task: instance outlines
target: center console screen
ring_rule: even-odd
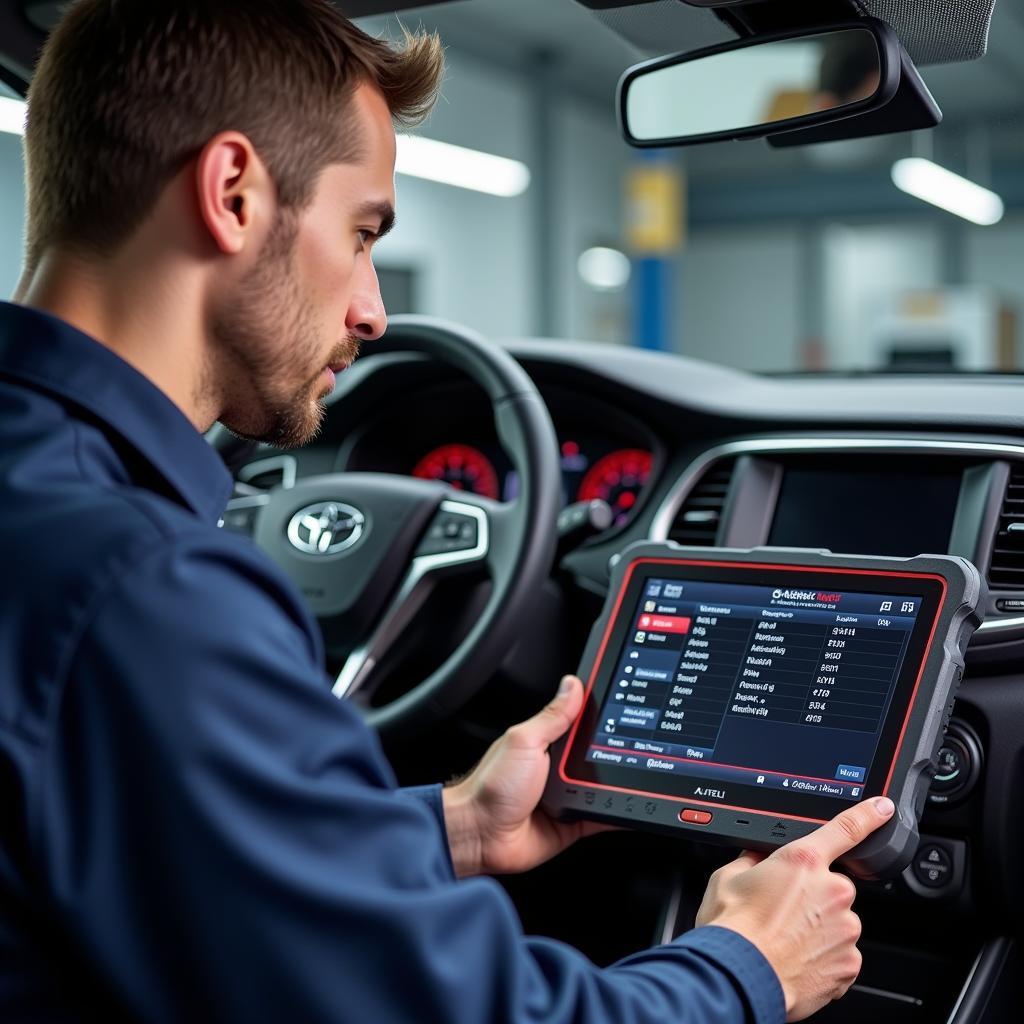
[[[773,546],[794,546],[826,549],[838,552],[909,556],[924,552],[948,552],[963,476],[962,468],[950,471],[923,470],[904,467],[894,471],[863,467],[858,471],[856,462],[837,470],[820,464],[786,466],[768,541]]]

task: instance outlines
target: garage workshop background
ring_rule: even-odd
[[[443,99],[420,136],[518,162],[482,171],[469,189],[402,173],[398,177],[398,226],[376,254],[389,312],[419,312],[455,319],[494,337],[566,337],[659,347],[744,368],[774,371],[900,367],[1016,369],[1024,364],[1024,109],[1024,0],[998,0],[987,56],[969,64],[920,68],[946,119],[932,132],[777,151],[758,141],[719,144],[643,157],[621,142],[614,114],[614,84],[627,65],[654,53],[629,44],[570,0],[475,0],[413,12],[403,20],[439,29],[447,45],[449,68]],[[908,155],[925,156],[1000,193],[1006,210],[998,224],[980,227],[905,195],[891,183],[892,163]],[[22,253],[24,187],[20,137],[16,127],[0,134],[0,296],[9,297],[18,279]],[[667,276],[667,300],[652,321],[646,260]],[[411,170],[429,171],[432,159],[409,148],[403,155]],[[361,22],[370,32],[396,32],[396,21],[378,18]],[[664,228],[660,239],[644,232],[644,218]],[[504,188],[504,196],[478,190],[482,186]]]

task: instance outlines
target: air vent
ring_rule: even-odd
[[[700,479],[690,491],[675,518],[669,532],[669,539],[681,545],[694,546],[714,546],[722,514],[735,465],[735,459],[727,459],[715,463]]]
[[[268,458],[248,464],[238,471],[238,480],[259,491],[266,491],[278,486],[289,489],[295,485],[297,466],[294,456],[285,455]]]
[[[1009,478],[1001,510],[999,524],[988,576],[992,589],[1024,589],[1024,464],[1012,463]]]

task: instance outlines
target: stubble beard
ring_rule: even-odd
[[[266,244],[266,252],[241,283],[237,295],[224,302],[215,313],[212,330],[217,349],[227,367],[221,385],[222,423],[236,435],[284,449],[304,446],[320,432],[326,409],[322,378],[324,366],[352,362],[359,353],[359,340],[351,335],[342,340],[322,363],[327,331],[303,298],[294,271],[294,252],[297,227],[283,214]],[[319,363],[314,373],[298,386],[293,383],[297,366],[311,367]]]

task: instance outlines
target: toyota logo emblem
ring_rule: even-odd
[[[357,509],[344,503],[327,501],[306,506],[295,513],[288,524],[287,535],[292,546],[301,552],[312,555],[330,555],[352,547],[362,536],[365,526],[365,516]]]

